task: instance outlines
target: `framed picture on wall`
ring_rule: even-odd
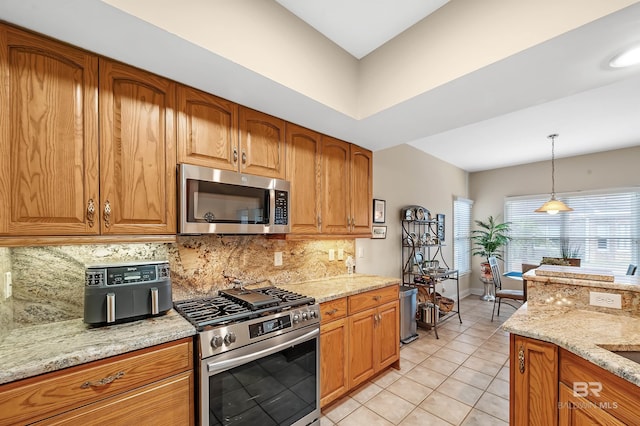
[[[386,218],[385,219],[386,213],[385,214],[386,204],[385,200],[377,199],[373,199],[373,223],[384,223]]]
[[[385,239],[386,237],[387,226],[373,226],[372,229],[372,239]]]
[[[437,225],[437,235],[438,239],[441,243],[445,241],[445,215],[443,214],[438,214],[436,215]]]

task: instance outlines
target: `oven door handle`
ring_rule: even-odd
[[[222,361],[214,362],[207,362],[207,371],[210,373],[214,373],[238,366],[258,359],[278,352],[283,349],[311,339],[319,335],[319,328],[315,328],[315,329],[303,335],[280,344],[249,354]]]

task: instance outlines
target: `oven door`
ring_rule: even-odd
[[[319,324],[313,326],[299,329],[206,359],[201,361],[200,408],[202,425],[300,425],[319,424],[320,413],[319,400]]]

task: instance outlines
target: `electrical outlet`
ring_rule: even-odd
[[[596,292],[590,292],[590,305],[611,308],[617,309],[621,309],[621,295],[619,294],[606,293]]]
[[[283,262],[282,252],[278,251],[276,252],[274,252],[274,266],[282,266]]]
[[[339,250],[338,248],[338,255],[337,253],[338,259],[340,261],[344,260],[344,251],[341,247]]]
[[[6,299],[10,298],[12,295],[12,279],[11,272],[6,272],[4,275],[4,285],[3,290],[5,300]]]
[[[333,249],[329,249],[329,254],[328,252],[329,260],[330,261],[334,261],[335,259],[335,250]]]

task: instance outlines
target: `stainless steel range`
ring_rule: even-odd
[[[220,291],[217,297],[195,299],[175,302],[174,307],[198,329],[199,365],[199,402],[200,421],[202,425],[319,425],[320,412],[319,379],[319,307],[312,298],[273,287],[251,289],[237,288]]]

